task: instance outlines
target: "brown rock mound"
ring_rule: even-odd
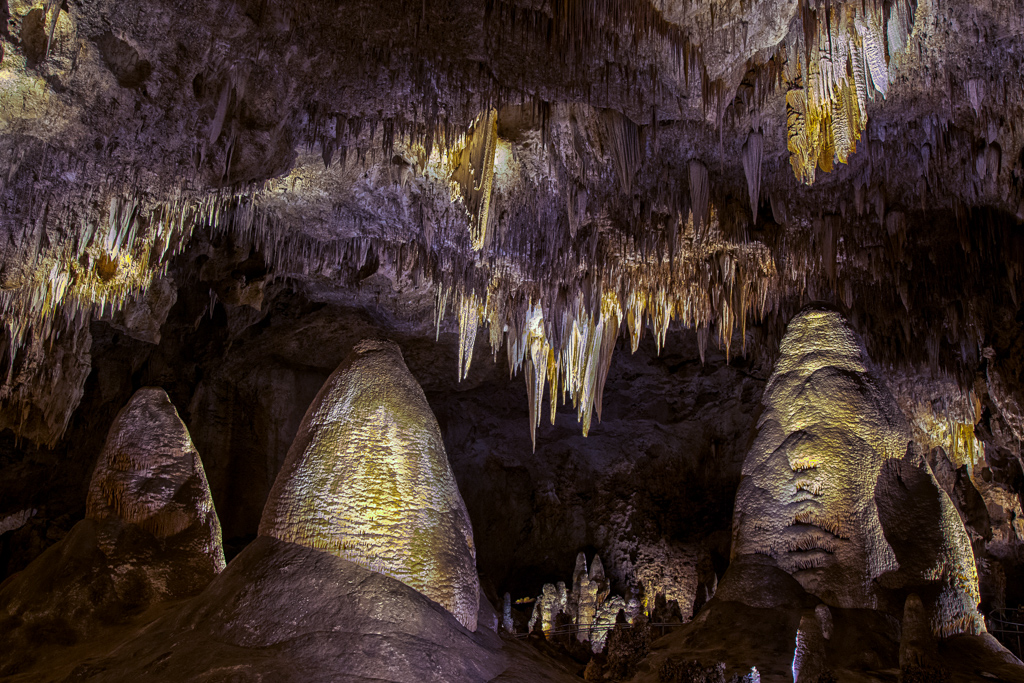
[[[123,626],[154,604],[199,594],[225,566],[219,524],[201,462],[187,430],[163,389],[145,388],[136,393],[114,421],[92,478],[87,505],[87,518],[76,524],[68,535],[0,586],[0,657],[0,675],[18,673],[51,656],[50,649],[101,637],[108,629]]]

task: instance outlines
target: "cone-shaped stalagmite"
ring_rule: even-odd
[[[472,533],[468,514],[450,469],[437,422],[418,383],[408,370],[398,347],[392,342],[368,340],[359,343],[324,385],[306,413],[271,493],[260,524],[260,534],[323,550],[399,580],[442,605],[470,630],[476,629],[479,587]]]
[[[202,463],[188,431],[165,392],[155,386],[138,390],[115,419],[93,473],[86,504],[86,517],[101,522],[114,518],[139,526],[161,540],[187,532],[188,549],[208,558],[213,570],[218,572],[225,567],[220,526]]]
[[[39,623],[60,634],[63,642],[86,641],[107,627],[122,625],[154,604],[201,594],[225,567],[220,526],[202,464],[188,432],[165,392],[157,388],[141,388],[115,418],[91,479],[85,516],[65,537],[45,551],[24,570],[8,578],[0,587],[0,672],[25,664],[22,654],[39,645]]]

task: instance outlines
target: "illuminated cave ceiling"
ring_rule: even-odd
[[[435,329],[461,329],[459,375],[468,368],[478,331],[527,378],[533,423],[539,421],[544,383],[567,390],[584,426],[601,410],[601,388],[620,327],[634,346],[645,329],[662,341],[669,325],[694,326],[701,345],[722,343],[728,351],[772,354],[786,319],[807,300],[826,299],[847,309],[876,361],[946,368],[970,386],[970,374],[1018,304],[1024,210],[1024,4],[1020,0],[893,2],[538,2],[236,2],[36,3],[6,0],[0,83],[2,221],[0,299],[10,349],[5,357],[4,423],[41,443],[58,440],[89,372],[87,320],[102,317],[150,341],[173,300],[176,255],[195,248],[196,236],[233,245],[237,260],[211,275],[211,298],[259,306],[263,284],[248,281],[246,264],[321,301],[340,301],[372,276],[377,306],[393,328],[427,336]]]

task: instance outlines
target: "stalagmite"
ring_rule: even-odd
[[[406,368],[400,349],[393,342],[366,340],[359,343],[327,381],[307,411],[270,494],[260,525],[260,534],[316,548],[400,580],[443,606],[471,631],[476,629],[479,588],[471,524],[447,460],[438,425],[419,385]]]
[[[808,590],[833,605],[847,607],[876,605],[872,580],[895,568],[895,557],[884,536],[871,492],[885,459],[902,457],[911,435],[892,397],[872,378],[862,346],[840,314],[829,310],[810,308],[791,320],[781,344],[779,357],[762,399],[765,409],[759,421],[759,434],[745,461],[735,509],[733,556],[757,553],[773,556],[784,570],[794,574]]]
[[[114,419],[88,485],[85,519],[78,521],[65,536],[36,557],[28,567],[0,583],[0,669],[8,674],[25,662],[24,653],[45,643],[47,648],[87,640],[101,633],[106,637],[154,605],[168,605],[201,594],[225,569],[221,530],[202,463],[187,429],[163,389],[147,386],[137,391]],[[58,640],[41,640],[40,624],[60,635]]]
[[[220,526],[202,463],[188,432],[163,389],[148,387],[138,390],[114,420],[92,476],[86,506],[86,518],[102,522],[112,519],[142,528],[159,539],[185,538],[194,562],[207,564],[210,572],[217,573],[225,567]]]
[[[969,540],[948,496],[940,489],[892,395],[874,374],[861,342],[837,311],[811,305],[791,320],[780,346],[780,354],[762,398],[765,409],[758,422],[759,433],[745,461],[735,506],[732,557],[740,563],[757,555],[769,556],[809,592],[834,607],[883,609],[891,588],[930,584],[935,596],[928,606],[932,630],[937,637],[984,632],[978,606],[977,574]]]
[[[511,596],[507,591],[503,598],[501,624],[506,633],[512,634],[515,633],[515,629],[511,609]]]
[[[929,657],[933,655],[934,645],[925,608],[920,597],[916,594],[910,594],[906,598],[902,622],[902,630],[899,651],[899,664],[901,669],[905,669],[911,666],[923,666],[929,661]]]
[[[801,616],[797,632],[792,667],[792,674],[794,683],[817,683],[825,672],[826,666],[825,641],[822,630],[822,626],[815,612],[808,612]]]

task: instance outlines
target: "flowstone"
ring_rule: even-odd
[[[421,388],[407,368],[398,345],[388,341],[362,340],[328,379],[306,413],[267,502],[259,528],[260,534],[322,550],[403,582],[444,607],[468,629],[476,630],[479,589],[472,530],[466,508],[451,471],[438,425]]]

